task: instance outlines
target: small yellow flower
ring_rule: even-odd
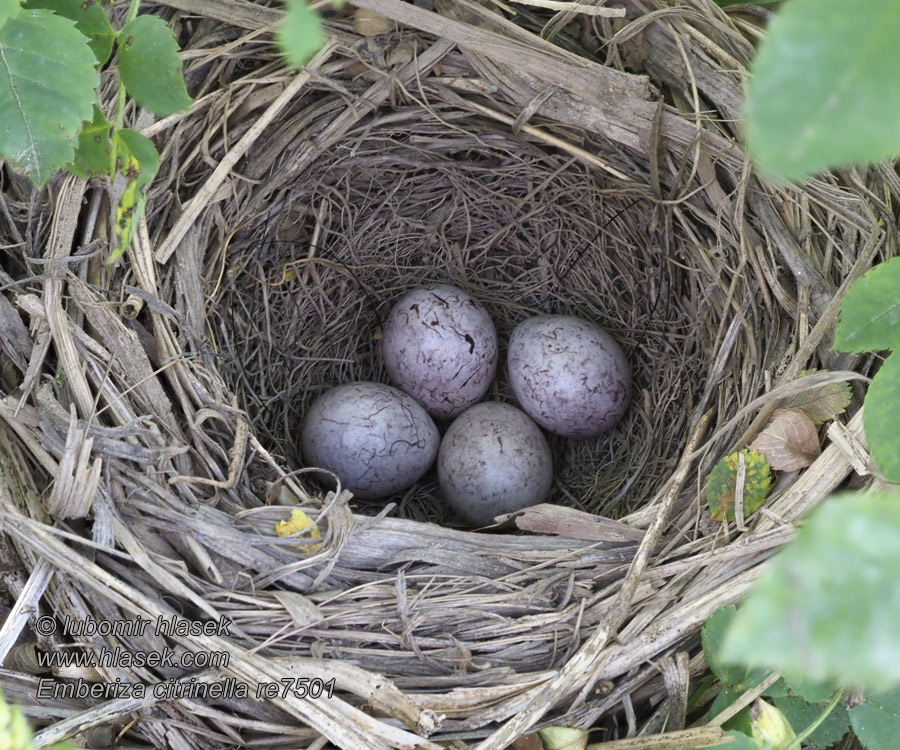
[[[276,534],[280,537],[289,537],[300,533],[310,529],[304,536],[310,539],[321,539],[321,533],[318,527],[308,515],[303,511],[299,509],[293,509],[290,521],[281,521],[276,526]],[[315,550],[319,544],[299,544],[294,547],[302,552],[309,552]]]

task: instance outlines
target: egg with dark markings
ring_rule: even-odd
[[[454,417],[484,397],[495,375],[498,357],[497,334],[493,323],[486,309],[464,291],[449,285],[432,285],[406,293],[393,307],[383,327],[382,352],[387,371],[394,384],[417,399],[434,416],[445,419]]]
[[[510,405],[496,402],[487,402],[474,405],[458,417],[447,430],[438,453],[438,477],[442,493],[449,506],[468,523],[476,527],[492,524],[494,517],[544,502],[549,494],[553,479],[552,455],[542,431],[524,412]]]
[[[315,400],[306,413],[301,430],[301,451],[306,466],[329,470],[340,478],[342,486],[361,498],[373,498],[387,496],[411,486],[428,470],[435,460],[440,440],[438,431],[433,421],[420,404],[407,394],[393,387],[369,382],[356,382],[332,389]],[[331,487],[335,486],[334,479],[321,472],[316,477]]]
[[[514,329],[510,338],[507,361],[510,384],[522,409],[544,428],[562,436],[576,438],[592,437],[609,430],[622,418],[631,401],[631,370],[622,349],[610,335],[596,324],[573,316],[544,315],[526,319]]]

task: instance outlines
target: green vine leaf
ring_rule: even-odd
[[[714,520],[735,521],[735,498],[738,470],[739,456],[743,455],[745,463],[745,473],[743,502],[744,516],[748,516],[760,508],[769,492],[771,484],[770,468],[761,454],[752,450],[744,450],[725,457],[714,467],[709,476],[706,489],[709,507]]]
[[[869,750],[895,750],[897,746],[897,739],[900,735],[900,689],[867,697],[866,702],[849,710],[851,724],[859,741]]]
[[[704,655],[711,670],[721,682],[739,693],[743,692],[759,684],[771,672],[767,669],[761,669],[749,668],[744,665],[726,662],[721,659],[721,649],[727,632],[737,613],[737,609],[733,604],[719,609],[709,617],[701,630],[701,640]]]
[[[126,179],[126,187],[117,207],[116,229],[117,245],[108,262],[114,262],[123,255],[130,245],[135,226],[143,212],[146,201],[146,191],[156,174],[159,166],[159,155],[151,141],[136,131],[124,128],[115,133],[118,170]]]
[[[722,684],[719,693],[711,705],[709,711],[709,719],[713,718],[729,707],[745,692]],[[724,730],[735,729],[749,736],[752,732],[752,722],[749,709],[744,708],[721,725]]]
[[[94,57],[85,38],[68,19],[61,18],[45,10],[23,10],[0,29],[0,113],[0,154],[15,170],[23,173],[40,187],[54,171],[72,161],[79,131],[83,122],[91,117],[99,80]]]
[[[896,76],[896,41],[900,34],[900,0],[867,0],[859,5],[841,0],[793,0],[784,4],[769,25],[768,33],[752,65],[746,107],[748,147],[761,172],[792,180],[832,167],[883,160],[896,155],[899,149],[897,124],[900,119],[900,86],[888,85]]]
[[[802,675],[806,681],[884,691],[900,682],[900,575],[900,502],[897,495],[885,492],[867,495],[843,494],[833,496],[813,511],[794,539],[771,562],[736,615],[722,647],[722,660],[777,669],[787,677]]]
[[[900,443],[897,439],[897,427],[900,422],[900,353],[895,351],[887,359],[876,374],[867,392],[864,404],[864,429],[872,456],[888,480],[892,482],[900,482]]]
[[[851,285],[841,304],[840,319],[836,331],[834,348],[841,351],[860,352],[894,348],[900,348],[900,256],[877,265]]]
[[[811,703],[797,696],[786,696],[773,699],[774,704],[784,715],[792,727],[799,731],[810,725],[821,715],[828,705],[828,700],[817,703]],[[849,725],[849,716],[846,706],[839,702],[818,728],[806,739],[807,743],[819,748],[826,748],[838,741],[847,733]]]
[[[289,65],[299,68],[306,64],[327,42],[327,38],[323,30],[320,17],[304,0],[288,0],[286,12],[276,32],[276,41],[282,53]]]
[[[119,35],[118,65],[121,79],[127,91],[139,105],[161,116],[187,110],[193,101],[187,92],[181,71],[182,66],[173,32],[160,18],[149,15],[139,15],[124,26]]]
[[[26,0],[25,8],[44,9],[52,11],[58,15],[73,21],[77,29],[88,38],[88,43],[95,55],[97,62],[102,65],[109,59],[116,36],[105,11],[98,0]]]
[[[79,144],[76,150],[74,161],[67,167],[72,173],[84,178],[96,175],[108,174],[110,169],[112,124],[107,121],[99,107],[95,103],[94,108],[94,116],[91,122],[84,127],[79,135]]]
[[[0,28],[2,28],[9,19],[14,17],[20,12],[20,4],[19,0],[0,0]]]
[[[33,742],[33,735],[24,713],[20,707],[8,704],[2,690],[0,690],[0,746],[13,750],[35,750]],[[51,745],[47,750],[75,750],[68,741]]]

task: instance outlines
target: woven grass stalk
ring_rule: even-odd
[[[900,199],[900,182],[891,166],[812,179],[801,188],[775,186],[755,178],[740,147],[740,88],[759,25],[746,6],[729,15],[706,0],[625,2],[626,17],[542,10],[441,0],[431,9],[394,0],[359,0],[357,6],[389,18],[393,32],[368,39],[355,33],[349,9],[329,20],[330,43],[300,75],[285,72],[270,42],[278,10],[250,3],[171,0],[160,5],[186,42],[187,80],[198,101],[188,114],[136,123],[162,147],[162,167],[133,249],[115,269],[102,263],[111,220],[105,188],[66,177],[41,194],[6,173],[0,204],[5,257],[0,302],[0,499],[3,581],[12,596],[0,637],[2,689],[39,723],[42,744],[85,731],[121,732],[156,747],[503,748],[530,728],[553,724],[607,728],[607,737],[685,729],[688,681],[705,669],[696,634],[710,613],[744,595],[769,556],[792,535],[793,523],[852,474],[867,475],[859,392],[849,417],[828,427],[822,456],[798,475],[782,476],[767,506],[742,530],[712,524],[704,510],[704,478],[717,459],[748,442],[782,398],[830,380],[863,380],[869,361],[834,354],[828,347],[842,293],[872,262],[897,254],[892,206]],[[570,312],[599,321],[621,341],[634,365],[637,397],[626,421],[602,439],[552,445],[559,471],[552,501],[515,519],[501,536],[454,529],[428,479],[384,507],[323,491],[302,472],[293,437],[306,404],[325,388],[354,379],[384,379],[377,352],[379,322],[400,292],[438,278],[463,286],[487,304],[503,335],[533,312]],[[334,699],[147,699],[35,700],[39,674],[28,639],[49,652],[72,640],[33,632],[40,615],[101,620],[167,617],[232,620],[229,635],[82,637],[76,648],[228,654],[228,666],[197,671],[114,666],[96,669],[103,683],[233,679],[250,686],[297,677],[335,679]],[[313,552],[273,533],[298,505],[317,521],[324,538]],[[714,727],[679,736],[689,745],[715,741]],[[489,398],[510,398],[502,374]]]

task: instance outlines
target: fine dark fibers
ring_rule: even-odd
[[[578,265],[588,251],[600,237],[605,229],[620,216],[640,201],[640,199],[636,199],[621,209],[602,225],[594,236],[585,243],[583,247],[565,270],[558,276],[557,281],[558,285],[561,285],[570,272]],[[549,303],[550,297],[545,298],[545,304]]]
[[[566,277],[578,264],[599,238],[607,227],[624,213],[641,201],[641,199],[637,199],[622,208],[606,221],[592,238],[587,242],[568,266],[559,276],[557,280],[558,285],[562,285]],[[661,259],[662,281],[666,282],[666,293],[664,315],[666,320],[671,308],[671,297],[672,291],[668,271],[667,255]],[[658,307],[660,299],[658,293],[654,299],[645,324],[634,345],[635,350],[639,350],[647,336],[650,324]],[[652,382],[657,370],[664,341],[660,338],[657,348],[656,355],[653,359],[653,366],[647,382]],[[548,307],[552,310],[554,304],[550,303]],[[549,297],[545,300],[545,304],[551,301]]]

